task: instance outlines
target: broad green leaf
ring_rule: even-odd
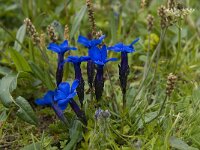
[[[0,74],[2,75],[6,75],[12,72],[12,70],[7,67],[3,66],[0,65]]]
[[[40,142],[35,142],[37,143],[33,143],[29,145],[27,145],[19,150],[42,150],[42,148]]]
[[[31,106],[28,102],[27,100],[20,96],[16,99],[16,103],[19,107],[19,109],[16,114],[17,114],[18,117],[27,122],[34,125],[37,125],[37,116],[36,116],[34,111],[33,110]]]
[[[83,18],[86,12],[87,8],[87,7],[85,4],[81,9],[76,15],[74,18],[72,25],[72,28],[70,34],[70,38],[72,39],[77,31],[78,31],[81,21]]]
[[[195,148],[190,146],[186,143],[180,139],[177,138],[173,136],[172,137],[171,136],[169,140],[170,142],[170,146],[173,148],[180,150],[198,150],[198,148]]]
[[[15,89],[16,89],[17,85],[17,75],[13,74],[9,74],[7,75],[0,80],[0,99],[2,103],[5,107],[9,107],[12,102],[14,101],[13,98],[10,93]]]
[[[27,72],[31,72],[31,69],[28,63],[22,55],[17,51],[13,49],[10,49],[10,54],[13,61],[16,67],[19,72],[22,71]]]
[[[16,37],[17,40],[21,43],[23,43],[26,32],[26,26],[24,23],[19,29],[17,32]],[[21,49],[21,46],[16,40],[14,44],[14,49],[18,51],[18,53]]]

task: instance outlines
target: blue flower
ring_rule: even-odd
[[[81,44],[90,49],[91,48],[96,46],[100,44],[101,42],[102,44],[102,42],[105,37],[105,35],[102,35],[99,39],[95,39],[89,40],[89,39],[85,37],[80,35],[78,38],[78,41],[77,42]]]
[[[77,48],[73,47],[69,47],[68,42],[66,39],[64,42],[59,45],[58,45],[54,43],[50,43],[48,47],[48,49],[59,54],[61,54],[59,53],[63,54],[69,50],[77,50]]]
[[[92,47],[89,51],[89,55],[94,63],[98,65],[105,65],[107,62],[112,61],[116,61],[117,59],[118,58],[113,58],[107,59],[107,48],[104,44],[101,49],[97,47]]]
[[[117,52],[124,52],[131,53],[135,51],[134,47],[132,46],[140,39],[138,38],[134,40],[130,45],[126,45],[121,42],[116,44],[116,45],[109,47],[108,46],[108,50],[111,50]]]
[[[68,56],[68,58],[64,61],[67,62],[77,63],[81,63],[81,62],[90,60],[90,57],[88,56],[80,56],[82,57],[74,56]]]
[[[72,62],[74,66],[75,74],[75,79],[79,80],[79,84],[76,90],[77,92],[77,94],[79,98],[79,100],[81,104],[81,106],[83,106],[84,94],[84,88],[85,84],[84,80],[82,76],[81,68],[80,65],[81,67],[81,62],[90,60],[90,57],[88,56],[80,56],[82,57],[74,56],[69,56],[66,61],[67,62]]]
[[[71,87],[70,89],[70,84],[68,82],[64,82],[60,83],[58,87],[55,91],[54,99],[57,103],[59,107],[63,110],[65,110],[68,104],[73,98],[77,94],[76,91],[75,91],[79,83],[79,81],[78,80],[74,80],[74,81],[71,86]]]
[[[37,99],[36,99],[35,103],[40,106],[48,106],[52,107],[54,111],[60,120],[64,122],[65,123],[67,123],[67,119],[66,119],[62,110],[57,104],[54,100],[54,96],[55,92],[53,91],[48,91],[44,96],[43,98]]]

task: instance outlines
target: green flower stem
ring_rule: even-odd
[[[166,102],[168,98],[168,96],[166,95],[162,104],[158,113],[154,118],[147,122],[148,123],[150,123],[156,119],[161,115],[162,111],[164,108]]]
[[[181,20],[179,20],[178,23],[178,45],[176,58],[174,66],[174,71],[173,72],[175,73],[177,68],[179,56],[180,56],[181,46]]]
[[[134,97],[133,96],[133,100],[130,105],[131,107],[134,103],[136,98],[142,89],[147,78],[151,67],[154,59],[158,52],[160,51],[162,43],[164,40],[164,39],[166,32],[167,28],[165,28],[165,29],[161,31],[160,38],[160,40],[151,58],[149,62],[149,67],[147,68],[146,75],[144,79],[140,84],[138,89]]]

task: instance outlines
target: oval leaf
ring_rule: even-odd
[[[37,116],[36,116],[34,111],[33,110],[31,106],[28,102],[27,100],[20,96],[16,99],[17,106],[18,105],[20,107],[18,111],[17,112],[17,116],[23,120],[31,124],[36,125],[37,125],[38,121],[37,120]]]
[[[0,99],[2,103],[5,107],[9,107],[12,102],[14,101],[13,98],[10,93],[11,92],[15,89],[16,89],[17,85],[17,77],[18,75],[13,74],[9,74],[7,75],[0,80]]]
[[[15,41],[14,45],[14,49],[18,51],[18,53],[21,49],[21,44],[18,44],[20,43],[18,42],[23,43],[26,32],[26,26],[24,23],[18,30],[16,35],[16,39],[19,41]]]
[[[22,71],[27,72],[31,72],[31,69],[28,63],[22,55],[17,51],[13,49],[10,49],[10,54],[13,61],[16,67],[19,72]]]

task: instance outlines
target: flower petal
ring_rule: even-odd
[[[130,45],[131,46],[140,40],[139,39],[139,38],[135,39]]]
[[[119,59],[115,58],[111,58],[107,59],[105,63],[109,62],[110,61],[117,61]]]
[[[85,46],[85,47],[89,47],[89,44],[90,42],[86,37],[79,35],[78,40],[77,42]]]
[[[105,65],[105,63],[100,61],[94,61],[95,64],[100,65]]]
[[[60,90],[66,95],[68,95],[70,92],[70,84],[67,82],[63,82],[59,84],[58,89],[59,90]]]
[[[77,48],[75,47],[68,47],[67,50],[77,50]]]
[[[48,49],[57,53],[61,52],[60,51],[60,48],[57,44],[53,43],[50,43],[47,48]]]
[[[107,56],[107,49],[106,45],[103,45],[102,49],[101,47],[101,61],[102,61],[106,60]]]
[[[67,96],[66,95],[63,91],[59,90],[56,90],[54,96],[54,101],[58,101],[61,100],[66,99]]]
[[[39,99],[36,99],[35,103],[38,105],[43,106],[47,105],[51,105],[53,101],[54,92],[52,91],[48,91],[43,98]]]
[[[66,40],[64,41],[62,41],[64,42],[59,45],[61,49],[66,49],[68,46],[68,41]]]
[[[93,48],[89,49],[89,55],[92,60],[95,61],[101,60],[101,56],[100,49],[96,47],[91,47]]]
[[[76,88],[77,88],[79,84],[79,80],[74,80],[74,81],[71,86],[71,93],[73,93]]]
[[[80,59],[81,62],[90,60],[91,58],[88,56],[81,56]]]
[[[58,101],[58,105],[61,110],[65,110],[67,107],[70,100],[71,99],[63,99],[65,100],[60,100]]]
[[[70,94],[69,94],[67,98],[65,99],[70,99],[74,98],[77,94],[78,93],[74,92]]]

